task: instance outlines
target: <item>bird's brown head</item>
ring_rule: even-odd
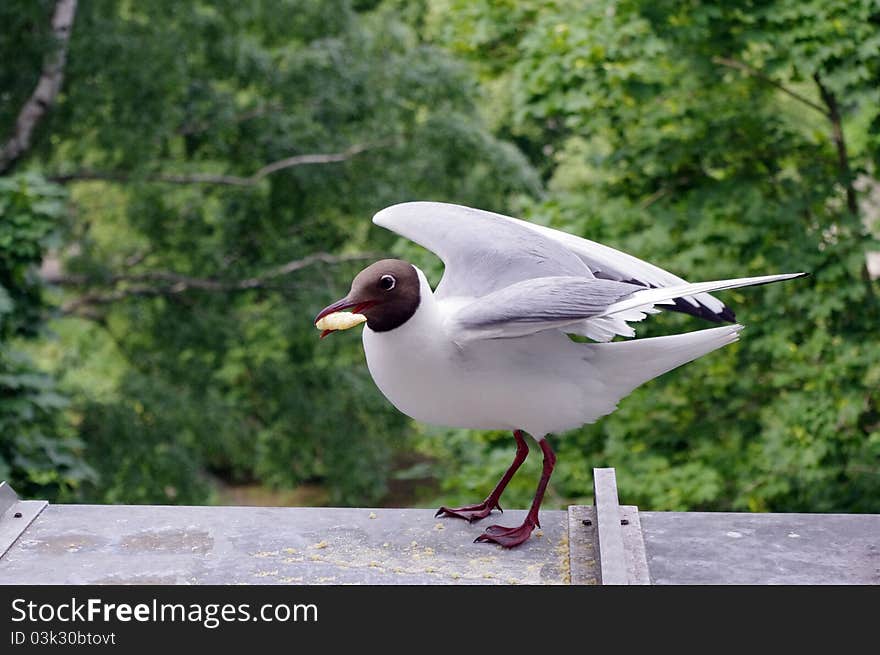
[[[363,270],[354,278],[349,292],[345,297],[323,309],[315,318],[316,326],[322,318],[334,313],[349,310],[366,317],[367,327],[376,332],[386,332],[399,327],[412,317],[419,305],[421,298],[419,277],[416,269],[406,261],[394,259],[385,259],[374,263]],[[333,328],[323,329],[322,338],[334,330]]]

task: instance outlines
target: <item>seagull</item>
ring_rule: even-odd
[[[362,338],[367,365],[374,382],[388,401],[404,414],[422,423],[475,430],[511,430],[517,445],[513,463],[483,502],[461,507],[441,507],[436,515],[479,521],[498,509],[503,491],[530,452],[524,434],[532,436],[543,453],[543,470],[530,509],[520,526],[491,525],[474,540],[512,548],[526,541],[539,523],[539,510],[557,458],[546,437],[580,427],[614,411],[620,400],[647,381],[737,340],[743,325],[736,324],[733,312],[709,292],[798,278],[805,272],[696,283],[690,283],[652,264],[599,243],[527,221],[464,206],[434,202],[408,202],[387,207],[373,216],[373,222],[434,252],[445,264],[442,278],[434,291],[422,270],[400,259],[383,259],[368,266],[354,278],[348,295],[322,310],[314,319],[323,336],[365,322]],[[731,325],[655,338],[611,341],[617,336],[635,337],[631,325],[664,308]],[[568,335],[587,337],[591,342],[576,341]]]

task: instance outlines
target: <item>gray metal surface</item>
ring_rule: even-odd
[[[595,470],[597,507],[571,506],[568,511],[542,511],[542,525],[524,545],[510,551],[495,545],[471,543],[487,524],[517,525],[525,518],[524,510],[512,510],[472,524],[454,518],[434,519],[432,509],[386,509],[53,505],[40,501],[21,501],[8,486],[0,485],[0,584],[161,583],[184,584],[593,584],[604,583],[625,584],[880,584],[880,515],[639,512],[634,506],[618,506],[613,471]]]
[[[436,519],[430,509],[381,509],[53,505],[48,507],[0,561],[0,584],[168,583],[173,584],[564,584],[569,582],[568,515],[565,511],[542,511],[542,526],[522,547],[506,550],[497,545],[472,543],[486,524],[518,525],[525,518],[525,511],[509,510],[473,524],[457,519]]]
[[[596,585],[600,583],[597,556],[597,541],[595,508],[591,506],[574,505],[568,508],[568,522],[570,582],[574,585]]]
[[[569,507],[569,548],[571,584],[604,584],[600,576],[599,550],[600,552],[599,533],[596,526],[596,507],[575,505]],[[619,514],[622,522],[620,532],[624,561],[623,582],[614,582],[609,584],[647,585],[651,584],[647,563],[645,547],[642,537],[638,509],[634,506],[619,506]]]
[[[645,547],[640,520],[640,514],[636,506],[621,506],[620,510],[621,522],[621,531],[626,559],[627,577],[627,585],[650,585],[651,583]]]
[[[3,481],[0,484],[0,517],[2,517],[13,505],[19,501],[19,498],[17,494],[7,482]]]
[[[46,501],[22,501],[8,483],[4,481],[0,483],[0,559],[9,550],[16,541],[48,504]]]
[[[593,468],[597,542],[596,542],[599,559],[600,580],[602,585],[624,585],[628,583],[626,554],[624,548],[615,472],[613,468]]]
[[[880,584],[880,515],[832,514],[782,514],[641,512],[640,517],[652,583],[661,584]]]

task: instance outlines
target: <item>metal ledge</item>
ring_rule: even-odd
[[[0,485],[0,558],[2,558],[17,540],[44,509],[48,505],[48,501],[22,501],[10,485],[3,481]]]
[[[432,509],[408,509],[49,505],[44,501],[22,501],[6,484],[0,484],[0,584],[570,584],[880,584],[880,515],[639,512],[635,506],[619,505],[613,468],[594,471],[596,505],[540,512],[542,525],[524,545],[512,550],[472,541],[490,523],[519,524],[526,511],[511,510],[472,524],[460,520],[434,518]]]

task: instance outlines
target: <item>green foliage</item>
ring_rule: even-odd
[[[100,1],[79,4],[70,46],[64,91],[33,147],[27,165],[72,178],[73,223],[62,254],[67,279],[62,300],[69,312],[98,322],[83,346],[80,326],[68,317],[53,324],[63,347],[46,346],[41,354],[72,396],[77,431],[99,478],[79,490],[84,501],[201,503],[211,498],[211,480],[285,487],[311,481],[325,484],[333,503],[371,504],[385,494],[394,452],[408,449],[407,422],[378,394],[367,373],[358,339],[347,333],[319,344],[311,319],[320,308],[344,294],[348,281],[372,254],[348,263],[310,265],[287,276],[272,271],[321,251],[348,254],[382,252],[393,240],[368,228],[371,214],[392,202],[430,197],[503,208],[510,193],[536,192],[541,184],[523,155],[494,137],[477,114],[481,93],[466,68],[438,48],[421,42],[415,29],[399,19],[390,4],[319,0],[244,4],[232,1],[123,3]],[[341,156],[336,160],[257,174],[267,164],[310,153]],[[19,40],[0,41],[2,60],[37,75],[30,50],[18,57]],[[114,382],[96,382],[95,370],[107,371]],[[160,181],[176,175],[179,184]]]
[[[0,179],[0,276],[0,342],[18,336],[34,336],[39,329],[42,319],[41,312],[44,307],[41,281],[35,272],[42,260],[43,254],[58,233],[59,223],[64,214],[63,190],[35,175],[22,175]]]
[[[83,444],[69,428],[62,413],[69,401],[58,392],[53,378],[36,369],[28,357],[4,344],[0,346],[0,440],[0,479],[7,480],[20,495],[56,499],[73,498],[79,486],[93,478],[93,470],[87,465],[83,456]]]
[[[180,417],[166,409],[180,399],[162,398],[154,400],[146,386],[132,385],[123,389],[125,397],[140,392],[146,401],[104,403],[86,402],[77,407],[83,417],[77,428],[86,444],[85,457],[100,475],[80,489],[80,497],[97,498],[106,503],[199,504],[211,498],[211,486],[203,468],[196,436],[180,421]]]
[[[69,496],[79,484],[91,477],[91,471],[82,458],[82,445],[65,421],[63,411],[69,401],[59,392],[53,379],[38,369],[20,348],[19,342],[39,336],[43,328],[44,293],[41,281],[35,270],[57,230],[64,211],[63,190],[33,174],[0,179],[0,479],[8,480],[19,493],[55,497]]]

